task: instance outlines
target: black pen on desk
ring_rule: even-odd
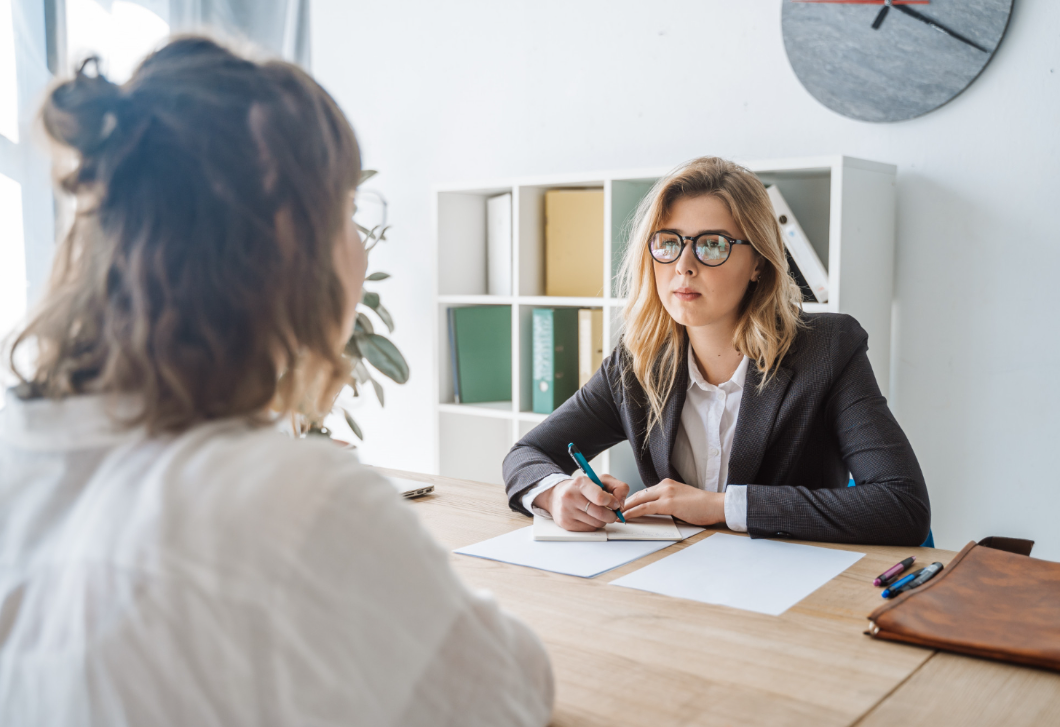
[[[943,569],[944,565],[940,562],[935,562],[930,565],[920,570],[914,579],[898,588],[892,590],[890,597],[896,596],[920,586],[927,582]]]

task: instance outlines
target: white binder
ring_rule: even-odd
[[[780,227],[782,238],[792,258],[810,287],[818,302],[823,303],[828,302],[828,273],[786,201],[776,185],[769,185],[767,191]]]

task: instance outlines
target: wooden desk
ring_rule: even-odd
[[[864,635],[867,615],[883,601],[871,580],[894,563],[915,552],[919,562],[949,562],[956,553],[937,549],[814,544],[866,553],[856,564],[778,618],[607,585],[612,581],[723,529],[716,528],[590,580],[453,554],[452,565],[469,586],[491,590],[505,608],[522,618],[541,636],[551,654],[557,689],[553,725],[641,725],[657,727],[672,725],[891,725],[1060,724],[1060,675],[871,639]],[[435,483],[436,494],[416,500],[414,507],[429,531],[450,550],[528,526],[530,520],[510,511],[498,486],[382,469],[387,474]]]

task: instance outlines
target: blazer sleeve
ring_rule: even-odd
[[[524,494],[546,476],[558,473],[571,474],[576,468],[567,451],[567,445],[573,441],[589,460],[627,438],[622,425],[619,409],[622,393],[621,359],[623,349],[621,342],[588,382],[541,423],[514,445],[503,461],[503,473],[509,504],[512,510],[528,515],[521,501]]]
[[[834,381],[824,412],[836,435],[840,455],[857,484],[853,487],[811,489],[804,486],[778,486],[748,485],[748,530],[752,537],[784,537],[831,542],[920,546],[930,531],[930,506],[925,480],[909,441],[893,416],[878,386],[867,356],[867,334],[855,323],[857,336],[849,335],[854,331],[839,331],[833,338],[833,348],[854,345],[853,355],[844,356],[844,351],[833,350],[833,360],[847,361]]]

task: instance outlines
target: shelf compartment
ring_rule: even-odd
[[[487,202],[491,197],[512,192],[512,187],[498,187],[465,192],[449,191],[437,193],[436,208],[438,295],[485,295],[488,291],[487,268]]]
[[[554,189],[589,189],[602,190],[605,185],[603,179],[544,185],[526,185],[517,187],[513,225],[515,230],[517,274],[515,278],[517,295],[529,297],[545,296],[545,193]],[[600,290],[600,295],[592,298],[602,299],[604,290]],[[607,280],[607,271],[605,267],[603,280]],[[600,264],[604,265],[605,261],[601,259]]]

